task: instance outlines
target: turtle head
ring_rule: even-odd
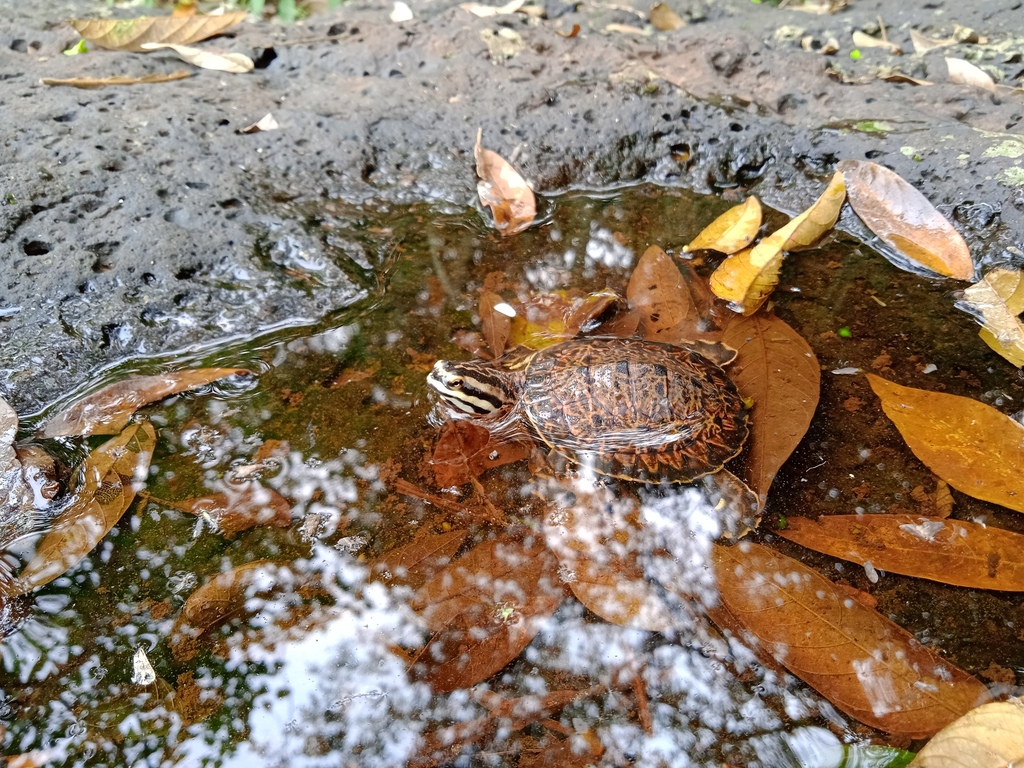
[[[515,400],[509,372],[498,369],[491,364],[483,362],[459,362],[438,360],[427,377],[428,385],[453,412],[464,417],[487,418],[504,410]]]

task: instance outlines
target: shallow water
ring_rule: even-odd
[[[507,242],[485,227],[477,211],[441,212],[426,205],[378,212],[339,204],[294,209],[323,252],[266,253],[310,292],[342,273],[366,290],[366,298],[313,326],[162,360],[131,360],[102,378],[201,365],[245,366],[259,373],[255,384],[229,383],[153,405],[140,413],[157,428],[157,446],[141,497],[84,562],[31,597],[5,606],[22,621],[0,646],[4,754],[46,750],[55,765],[398,766],[406,764],[509,765],[569,764],[551,753],[566,740],[601,742],[606,765],[637,756],[644,765],[798,765],[830,765],[829,743],[890,740],[841,714],[797,679],[763,668],[741,644],[729,642],[676,595],[663,595],[680,628],[662,634],[608,624],[572,598],[547,567],[553,532],[574,509],[588,531],[636,515],[671,556],[652,559],[645,572],[657,584],[685,583],[698,598],[714,590],[704,565],[718,523],[692,487],[642,491],[616,486],[593,493],[537,478],[525,460],[485,472],[479,488],[450,493],[436,485],[430,460],[439,432],[428,424],[427,372],[435,359],[468,357],[452,340],[457,332],[478,330],[477,299],[483,285],[511,296],[571,288],[624,290],[633,265],[649,244],[677,251],[730,203],[659,188],[639,187],[596,195],[573,194],[546,201],[543,222]],[[755,539],[814,567],[828,579],[871,593],[883,613],[964,669],[1015,692],[1024,670],[1024,609],[1014,594],[972,591],[885,573],[873,584],[864,569],[791,545],[771,533],[782,518],[837,512],[921,512],[912,490],[934,490],[935,479],[906,448],[862,377],[832,371],[873,370],[899,383],[982,399],[1011,413],[1024,405],[1024,381],[978,339],[975,322],[952,308],[956,284],[901,272],[866,247],[840,238],[821,249],[790,256],[775,298],[777,312],[809,341],[823,367],[821,401],[810,431],[777,478]],[[496,537],[529,562],[515,562],[501,610],[485,622],[531,623],[514,598],[531,578],[559,594],[528,648],[477,688],[433,695],[415,661],[427,634],[409,603],[413,590],[372,566],[382,554],[425,535],[467,531],[459,553]],[[292,511],[289,527],[257,526],[231,536],[173,505],[254,479],[281,494]],[[229,605],[192,648],[176,646],[186,599],[211,576],[262,559],[269,561],[249,590],[215,596]],[[515,727],[486,717],[496,704],[484,691],[510,699],[577,690],[577,697]],[[956,494],[955,517],[1024,532],[1015,513]],[[73,464],[104,439],[40,443]],[[465,754],[440,741],[423,748],[421,735],[476,720],[453,738]],[[152,683],[132,683],[132,657],[143,647],[157,677]],[[26,436],[42,416],[23,422]],[[705,276],[713,265],[692,262]]]

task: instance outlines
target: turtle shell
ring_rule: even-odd
[[[596,472],[630,480],[687,482],[716,471],[740,451],[748,433],[746,408],[735,386],[722,368],[693,349],[637,339],[581,339],[561,343],[536,352],[525,365],[521,404],[524,415],[540,439],[567,460],[593,468]]]

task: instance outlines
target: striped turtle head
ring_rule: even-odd
[[[511,374],[485,362],[461,362],[438,360],[427,377],[427,384],[455,414],[464,418],[487,418],[504,411],[516,398]]]

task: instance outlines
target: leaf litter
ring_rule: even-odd
[[[82,37],[90,42],[108,49],[141,52],[145,43],[164,43],[180,45],[189,45],[223,33],[242,22],[247,15],[245,11],[218,14],[182,16],[138,17],[127,19],[95,19],[89,20],[75,19],[68,22]]]

